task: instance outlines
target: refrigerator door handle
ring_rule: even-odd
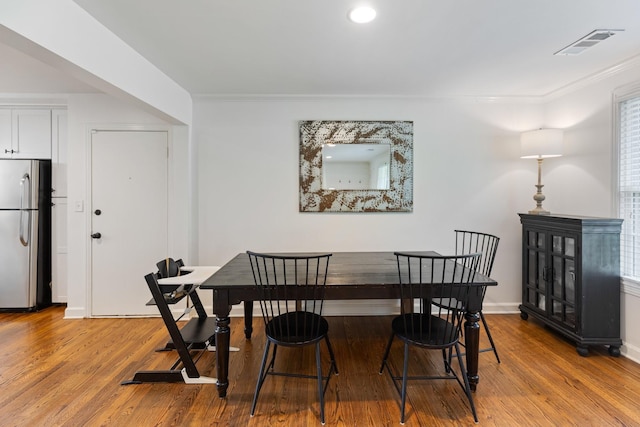
[[[31,227],[31,211],[29,210],[30,206],[25,206],[25,191],[27,194],[27,203],[30,204],[31,198],[31,183],[29,174],[24,174],[24,175],[20,182],[21,190],[21,198],[20,233],[20,241],[23,246],[28,246],[30,241]],[[26,221],[24,220],[26,215]]]
[[[30,244],[31,224],[31,211],[25,210],[21,210],[20,219],[20,236],[19,236],[21,244],[26,247]]]
[[[31,182],[29,174],[25,173],[20,181],[21,193],[20,209],[23,210],[27,209],[31,209],[30,202],[31,204]],[[28,205],[25,207],[25,191],[27,194],[26,201]]]

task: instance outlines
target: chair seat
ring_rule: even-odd
[[[454,345],[458,340],[458,335],[456,327],[451,323],[444,319],[437,316],[429,315],[425,315],[418,313],[408,313],[395,317],[392,322],[392,329],[396,336],[403,340],[419,346],[432,347],[449,347]]]
[[[317,314],[303,311],[295,311],[278,316],[272,319],[266,326],[266,333],[268,338],[277,344],[282,345],[302,345],[314,343],[322,339],[327,335],[329,327],[327,321],[321,316]]]

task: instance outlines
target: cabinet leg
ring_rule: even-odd
[[[610,355],[614,357],[618,357],[621,355],[619,346],[609,346],[608,351]]]
[[[583,357],[587,357],[589,353],[589,350],[587,346],[584,346],[578,345],[576,349],[578,354]]]
[[[520,315],[521,319],[526,320],[528,320],[529,315],[528,314],[528,313],[521,311]]]

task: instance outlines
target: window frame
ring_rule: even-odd
[[[640,82],[639,82],[614,91],[612,103],[613,107],[613,116],[612,120],[613,124],[613,157],[612,155],[613,163],[612,167],[613,175],[613,209],[619,219],[621,215],[620,203],[621,201],[620,194],[620,145],[621,131],[620,127],[621,123],[621,103],[633,98],[640,98]],[[621,284],[623,293],[630,294],[640,298],[640,277],[624,276],[621,269]],[[621,244],[621,261],[622,263],[623,249]]]

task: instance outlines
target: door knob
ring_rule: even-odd
[[[96,216],[97,214],[97,216],[101,215],[101,211],[100,209],[96,209],[94,212]]]
[[[91,234],[91,237],[95,239],[99,239],[101,238],[101,234],[100,232],[96,232],[96,233]]]

